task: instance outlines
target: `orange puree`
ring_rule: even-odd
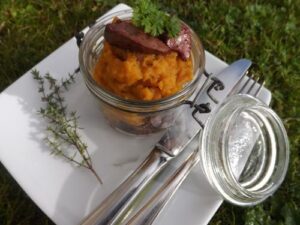
[[[94,70],[94,78],[98,84],[104,87],[115,94],[126,99],[151,100],[159,99],[173,94],[182,89],[185,84],[192,79],[192,70],[193,72],[192,62],[190,58],[186,61],[182,60],[176,52],[172,52],[164,55],[146,54],[137,53],[124,50],[112,46],[106,42],[104,44],[104,48]]]

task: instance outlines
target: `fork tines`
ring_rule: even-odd
[[[253,76],[255,75],[251,74],[241,88],[239,92],[239,93],[250,94],[255,97],[259,94],[264,84],[265,83],[261,77],[255,77]],[[250,86],[250,87],[247,86],[251,85]],[[256,86],[259,85],[258,87]],[[247,91],[246,89],[247,87]]]

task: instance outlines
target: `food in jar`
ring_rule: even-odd
[[[136,27],[131,21],[115,18],[113,22],[106,25],[104,35],[105,40],[103,49],[94,70],[94,78],[100,86],[122,98],[146,101],[157,100],[170,96],[181,90],[193,77],[193,69],[192,60],[190,56],[191,46],[191,39],[189,30],[186,26],[182,25],[177,37],[168,38],[166,33],[158,37],[154,37],[146,33],[140,28]]]

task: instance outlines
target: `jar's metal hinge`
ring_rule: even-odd
[[[203,122],[198,119],[196,115],[198,113],[210,113],[211,111],[210,103],[202,103],[204,104],[199,104],[194,106],[195,109],[193,110],[192,115],[194,119],[198,122],[202,129],[204,128],[204,126]]]
[[[207,103],[195,104],[191,101],[185,101],[184,104],[188,104],[192,109],[193,106],[194,110],[192,111],[192,115],[193,117],[198,123],[201,127],[203,130],[204,126],[204,125],[202,121],[198,119],[196,115],[198,114],[196,113],[210,113],[211,111],[210,103]]]

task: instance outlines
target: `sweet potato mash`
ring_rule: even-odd
[[[105,41],[103,50],[95,67],[94,72],[94,78],[98,84],[117,95],[123,98],[128,99],[143,100],[147,101],[160,99],[171,95],[182,89],[184,85],[192,79],[193,75],[193,67],[191,57],[185,61],[179,57],[178,53],[174,51],[166,54],[146,54],[129,51],[130,50],[121,49],[111,45]]]

